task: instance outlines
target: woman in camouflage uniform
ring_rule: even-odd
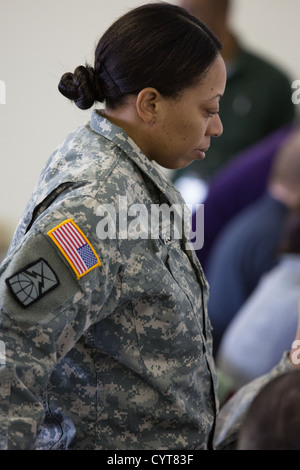
[[[186,229],[186,218],[181,218],[184,201],[160,170],[160,165],[169,168],[182,168],[195,159],[203,159],[213,137],[222,134],[222,125],[218,116],[219,102],[225,87],[225,66],[220,54],[220,43],[204,24],[180,8],[169,4],[155,3],[134,9],[116,21],[101,38],[96,49],[94,66],[81,66],[62,77],[58,89],[82,109],[88,109],[96,102],[104,102],[104,108],[93,111],[90,122],[71,133],[48,160],[13,238],[8,254],[1,267],[0,360],[0,442],[3,449],[210,449],[218,409],[215,371],[212,357],[210,324],[207,315],[207,284],[197,258],[189,244],[188,231],[180,232],[180,223]],[[167,217],[160,217],[150,229],[147,223],[161,207],[172,209]]]

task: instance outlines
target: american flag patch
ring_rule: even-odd
[[[72,219],[68,219],[63,222],[49,231],[47,234],[53,241],[67,260],[75,272],[78,279],[97,266],[101,266],[101,263],[94,249],[84,234]]]

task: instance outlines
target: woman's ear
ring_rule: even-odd
[[[145,124],[152,125],[155,123],[159,109],[160,102],[161,100],[161,96],[159,92],[154,88],[148,88],[141,90],[137,97],[136,104],[136,108],[139,115]]]

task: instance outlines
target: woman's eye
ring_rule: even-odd
[[[217,115],[219,111],[217,110],[215,111],[207,110],[207,113],[208,117],[213,117],[216,113]]]

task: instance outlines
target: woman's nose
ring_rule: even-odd
[[[213,137],[218,137],[222,135],[223,131],[223,127],[219,114],[215,114],[210,121],[208,131],[209,135]]]

